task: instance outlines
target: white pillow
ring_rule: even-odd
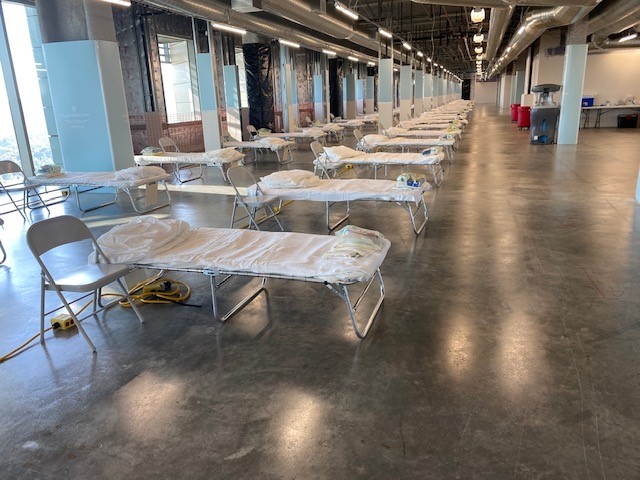
[[[359,155],[361,153],[349,147],[340,145],[342,146],[329,147],[325,147],[324,151],[328,159],[334,161],[338,161]]]
[[[314,182],[313,177],[317,178],[312,171],[293,169],[295,170],[285,170],[276,172],[261,178],[264,185],[269,188],[300,188],[310,186]]]
[[[313,127],[309,128],[303,129],[303,133],[306,135],[312,136],[316,135],[317,136],[323,135],[325,133],[322,128]]]
[[[383,142],[387,140],[387,138],[385,135],[377,134],[370,134],[365,136],[364,137],[364,142],[370,144],[374,144],[378,142]]]

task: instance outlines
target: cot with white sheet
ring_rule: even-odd
[[[351,156],[334,159],[330,159],[326,154],[322,154],[318,159],[314,160],[315,164],[324,170],[327,164],[338,162],[342,164],[363,165],[370,165],[374,167],[374,179],[377,179],[377,172],[380,167],[384,167],[386,176],[388,166],[426,166],[431,170],[436,186],[441,184],[443,177],[443,170],[441,162],[444,158],[444,154],[440,152],[436,154],[408,153],[390,152],[382,151],[372,153],[360,152]]]
[[[389,138],[384,140],[372,141],[368,141],[364,139],[358,142],[357,148],[364,151],[370,151],[374,149],[395,149],[400,148],[403,154],[410,148],[423,149],[436,146],[443,147],[449,162],[453,162],[453,149],[455,145],[455,140],[426,139],[399,137]]]
[[[318,141],[324,143],[328,133],[320,130],[316,132],[309,132],[305,131],[299,132],[271,133],[267,137],[280,138],[287,140],[301,140]]]
[[[279,163],[282,165],[290,163],[293,161],[292,149],[296,146],[295,142],[286,140],[276,143],[263,142],[264,138],[252,141],[224,141],[224,147],[230,147],[238,149],[250,149],[254,150],[254,161],[257,162],[257,154],[259,150],[269,149],[275,152]]]
[[[436,138],[445,137],[449,135],[454,139],[458,139],[461,135],[461,131],[456,129],[457,130],[442,129],[438,130],[420,129],[407,129],[396,127],[390,127],[389,129],[379,128],[381,133],[390,137],[428,138]]]
[[[404,129],[411,130],[430,130],[439,131],[448,129],[457,125],[450,123],[420,123],[417,120],[415,121],[400,122],[399,127]],[[463,129],[459,128],[460,132]],[[460,125],[456,126],[460,127]]]
[[[428,219],[428,211],[423,194],[431,188],[428,182],[417,188],[397,188],[395,181],[386,180],[358,179],[323,179],[315,186],[296,188],[269,188],[264,181],[259,183],[260,190],[266,195],[274,195],[283,200],[296,200],[322,202],[326,204],[325,211],[326,226],[329,231],[333,230],[348,219],[350,214],[350,202],[357,201],[376,201],[395,202],[404,208],[408,214],[414,232],[418,235],[424,228]],[[332,225],[330,219],[330,208],[337,203],[346,203],[346,214]],[[255,186],[248,188],[247,195],[257,195],[257,190]],[[423,218],[418,225],[415,220],[422,214]]]
[[[244,158],[243,154],[236,152],[236,156],[222,156],[217,154],[225,149],[208,152],[191,153],[171,152],[165,152],[160,155],[134,155],[135,164],[140,166],[155,165],[168,165],[173,167],[174,178],[180,183],[184,183],[199,179],[203,177],[203,166],[211,166],[219,168],[224,181],[228,182],[226,172],[233,163]],[[199,175],[190,177],[186,180],[182,180],[180,173],[181,170],[187,169],[193,165],[199,166]]]
[[[389,240],[376,237],[379,247],[365,256],[333,256],[335,248],[343,246],[344,237],[285,232],[278,232],[217,228],[192,228],[185,222],[178,220],[160,220],[148,215],[115,227],[98,239],[98,243],[111,262],[151,269],[201,273],[209,277],[211,292],[213,314],[218,321],[224,322],[253,300],[265,287],[267,279],[286,279],[323,284],[332,292],[344,301],[355,333],[360,338],[364,338],[369,330],[383,301],[385,293],[380,267],[390,246]],[[218,292],[221,286],[234,276],[258,277],[262,280],[258,287],[226,313],[221,313],[218,304]],[[358,325],[356,314],[365,295],[375,280],[378,284],[380,295],[363,328]],[[365,284],[364,290],[353,303],[348,288],[359,283]],[[370,234],[380,235],[376,232],[365,231]]]
[[[165,182],[172,177],[159,167],[145,166],[141,167],[135,167],[113,172],[73,172],[53,174],[46,176],[29,177],[43,186],[56,186],[74,189],[78,208],[83,212],[89,212],[116,203],[119,191],[125,192],[130,200],[133,208],[137,213],[142,214],[170,205],[170,194]],[[82,207],[80,195],[102,188],[109,188],[116,189],[113,200],[97,205],[89,207]],[[167,200],[159,202],[159,193],[158,185],[162,185]],[[144,187],[144,194],[136,196],[131,192],[140,187]]]
[[[339,124],[333,123],[324,124],[320,123],[314,123],[309,126],[311,127],[297,128],[294,130],[297,132],[305,132],[308,128],[315,129],[319,129],[326,133],[337,141],[344,141],[344,126]]]

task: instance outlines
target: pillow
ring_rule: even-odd
[[[325,147],[324,151],[328,159],[334,161],[338,161],[359,155],[361,153],[349,147],[340,145],[342,146],[330,147]]]
[[[365,136],[364,137],[364,142],[370,144],[374,144],[378,142],[383,142],[387,140],[387,138],[385,135],[375,134],[370,134]]]
[[[317,135],[319,136],[324,134],[325,133],[322,128],[312,127],[310,128],[303,129],[303,133],[306,135],[311,135],[309,136]]]
[[[263,183],[267,188],[301,188],[317,184],[313,178],[320,180],[310,171],[294,169],[292,170],[278,171],[264,177],[260,177]]]

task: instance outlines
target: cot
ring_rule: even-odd
[[[401,153],[406,153],[409,148],[422,149],[438,146],[443,148],[447,158],[450,163],[453,161],[453,150],[455,146],[455,140],[451,139],[408,138],[404,137],[387,138],[386,136],[378,135],[368,135],[363,138],[361,134],[355,136],[358,140],[356,149],[367,152],[379,149],[401,149]]]
[[[255,185],[247,189],[247,195],[257,195],[260,190],[266,195],[276,196],[282,200],[297,200],[321,202],[325,202],[325,216],[327,229],[332,231],[348,219],[350,214],[350,202],[357,201],[376,201],[395,202],[407,212],[413,229],[416,235],[420,234],[428,221],[428,210],[423,194],[431,188],[429,184],[425,183],[420,187],[408,189],[396,188],[396,181],[384,180],[360,179],[322,179],[316,186],[297,188],[271,188],[263,182],[259,182],[259,189]],[[330,221],[330,208],[337,203],[346,203],[346,214],[332,225]],[[422,220],[418,225],[415,221],[422,215]]]
[[[259,150],[270,149],[276,153],[279,164],[284,165],[293,162],[292,148],[296,145],[293,141],[282,140],[275,142],[269,141],[267,137],[251,141],[225,141],[224,146],[242,150],[243,149],[252,149],[254,152],[254,160],[256,163],[258,158],[257,155]]]
[[[359,234],[357,227],[350,230],[359,239],[368,239],[376,247],[368,251],[366,255],[339,255],[349,248],[348,235],[344,237],[298,233],[216,228],[192,228],[185,222],[178,220],[160,220],[148,215],[113,228],[97,240],[106,257],[112,262],[141,268],[201,273],[209,277],[214,317],[221,322],[225,322],[252,301],[265,287],[267,279],[283,279],[319,283],[324,285],[344,302],[355,334],[361,339],[366,336],[384,300],[385,292],[380,268],[391,243],[376,232],[364,230]],[[234,276],[256,277],[261,279],[258,287],[224,314],[219,311],[218,292],[224,283]],[[375,280],[379,286],[379,297],[363,326],[359,326],[356,315],[363,299]],[[365,286],[356,300],[352,301],[349,287],[360,283]]]
[[[226,172],[230,166],[234,163],[243,159],[244,155],[231,149],[231,153],[226,149],[222,149],[201,153],[193,153],[165,152],[160,155],[134,155],[135,164],[140,166],[157,165],[168,165],[173,167],[174,178],[180,183],[185,183],[202,178],[203,174],[203,166],[212,166],[220,169],[224,181],[228,182]],[[193,165],[198,166],[200,170],[198,176],[190,177],[186,180],[182,180],[180,174],[181,170],[188,168]]]
[[[159,167],[145,166],[141,167],[135,167],[113,172],[73,172],[52,174],[45,176],[29,177],[43,186],[53,186],[66,187],[74,190],[76,194],[77,207],[83,212],[89,212],[116,203],[118,199],[118,192],[122,191],[126,193],[136,213],[143,214],[170,205],[170,194],[165,182],[172,177]],[[101,188],[114,188],[115,192],[113,200],[87,208],[81,204],[81,195]],[[159,194],[158,185],[162,185],[166,199],[162,202],[158,202]],[[133,191],[139,187],[145,187],[143,195],[134,196]]]

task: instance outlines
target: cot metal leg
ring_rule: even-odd
[[[379,268],[376,273],[371,279],[355,303],[352,303],[349,294],[348,289],[346,285],[335,285],[329,283],[325,284],[329,290],[339,297],[345,302],[352,326],[357,337],[361,339],[365,338],[377,315],[383,302],[385,295],[385,288]],[[360,303],[371,286],[376,278],[379,286],[379,297],[376,304],[363,329],[359,328],[356,316]]]
[[[2,242],[0,240],[0,250],[2,253],[2,259],[0,260],[0,264],[4,263],[7,257],[7,254],[5,249],[3,246]]]
[[[138,200],[145,197],[144,195],[134,198],[129,188],[125,188],[123,189],[126,193],[131,201],[132,207],[136,213],[140,214],[144,214],[170,205],[171,199],[169,190],[165,182],[162,181],[157,183],[162,185],[166,194],[167,199],[164,203],[160,203],[153,205],[140,209],[137,207],[136,202]],[[150,188],[151,185],[156,182],[151,183],[146,185],[146,188]]]
[[[325,202],[326,206],[326,216],[325,214],[326,222],[326,226],[329,231],[333,231],[336,228],[343,223],[348,220],[350,213],[350,201],[344,202],[330,202]],[[346,214],[343,216],[336,222],[332,226],[330,223],[330,209],[332,205],[338,204],[339,203],[346,203]]]
[[[423,197],[420,202],[416,207],[415,211],[409,202],[403,202],[402,206],[406,210],[409,215],[410,221],[415,234],[418,235],[422,232],[426,225],[428,221],[428,209],[426,203]],[[421,211],[423,215],[423,221],[418,225],[416,223],[416,219],[420,214]]]
[[[209,276],[212,299],[212,307],[214,318],[221,323],[225,323],[230,318],[242,309],[248,304],[261,292],[265,289],[267,279],[264,276],[261,280],[260,285],[224,315],[220,315],[219,308],[217,301],[217,289],[231,277],[230,275],[219,283],[216,282],[216,274],[212,272],[205,272],[205,274]]]
[[[79,186],[75,185],[74,187],[76,195],[76,200],[77,206],[80,211],[84,213],[92,211],[111,205],[115,204],[117,201],[117,189],[112,201],[108,201],[104,203],[91,207],[87,208],[82,206],[80,196],[81,194],[96,190],[100,188],[106,188],[104,187],[95,187],[89,188],[85,190],[80,190]],[[113,186],[109,188],[114,188]]]
[[[444,172],[441,163],[436,163],[438,164],[434,164],[430,165],[430,166],[433,176],[436,187],[439,187],[442,183],[444,179]],[[440,179],[438,179],[438,178],[438,173],[439,171]],[[436,169],[437,166],[437,171]]]

